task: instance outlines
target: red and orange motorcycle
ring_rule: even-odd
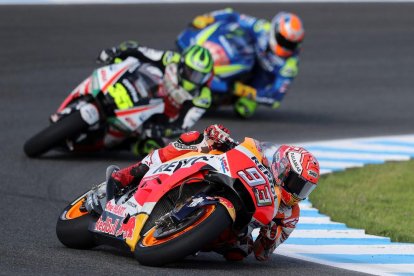
[[[276,214],[280,203],[280,187],[275,186],[270,172],[262,164],[261,156],[256,147],[253,139],[247,137],[242,143],[225,153],[212,152],[208,154],[198,153],[189,153],[150,169],[137,187],[115,191],[111,180],[99,185],[106,186],[107,200],[102,214],[88,213],[85,208],[86,192],[66,207],[59,217],[57,224],[57,236],[64,245],[73,248],[90,248],[104,244],[115,246],[133,252],[134,256],[142,265],[159,266],[178,261],[200,251],[210,251],[215,241],[227,230],[237,234],[249,226],[255,228],[268,224]]]

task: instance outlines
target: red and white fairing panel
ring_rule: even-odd
[[[105,93],[107,93],[107,88],[117,82],[120,77],[128,70],[132,73],[140,64],[139,60],[133,57],[128,57],[122,62],[117,64],[113,64],[97,69],[92,81],[92,87],[94,90],[99,89]]]
[[[256,211],[253,216],[256,221],[263,225],[267,224],[276,216],[279,205],[278,196],[276,191],[271,173],[264,165],[260,163],[257,157],[248,149],[242,145],[238,145],[234,150],[228,152],[228,158],[230,166],[231,174],[233,178],[239,178],[245,185],[250,187],[251,194],[254,199],[256,207]],[[236,162],[231,162],[232,159]]]
[[[149,176],[164,174],[170,176],[176,171],[181,168],[188,168],[194,165],[199,164],[207,165],[211,166],[218,171],[226,174],[230,176],[229,171],[223,170],[222,165],[222,160],[226,158],[225,156],[226,154],[217,155],[207,154],[202,154],[204,155],[187,156],[180,158],[176,158],[171,161],[163,163],[159,166],[156,166],[152,168],[147,172],[146,177]]]
[[[189,175],[185,170],[188,170],[194,173],[200,170],[207,165],[212,167],[218,172],[234,178],[240,179],[247,188],[255,202],[256,207],[256,211],[253,219],[263,225],[268,224],[276,215],[279,203],[272,176],[268,169],[263,166],[258,160],[256,156],[240,144],[238,147],[224,154],[218,155],[201,155],[179,158],[152,168],[147,173],[145,178],[149,183],[154,182],[158,187],[162,186],[169,187],[174,183],[179,181],[181,173],[183,179]],[[143,204],[149,198],[142,198],[136,197],[138,203]]]
[[[115,114],[117,118],[122,124],[123,127],[127,127],[129,131],[134,132],[147,120],[154,114],[163,114],[165,109],[165,102],[161,99],[151,99],[148,105],[142,105],[126,109],[127,110],[115,110]],[[94,75],[92,87],[100,89],[104,94],[108,93],[108,88],[119,80],[125,73],[127,71],[133,72],[140,64],[139,60],[133,57],[129,57],[119,64],[113,64],[109,66],[103,67],[97,70],[95,75]]]
[[[221,159],[224,155],[197,155],[193,156],[189,156],[175,159],[157,166],[151,167],[140,184],[137,192],[134,196],[138,205],[144,207],[148,204],[155,204],[161,198],[164,193],[181,184],[184,179],[188,179],[189,176],[196,178],[203,178],[204,176],[200,171],[207,165],[212,167],[219,171],[221,170]],[[150,212],[150,210],[142,208],[141,212]],[[230,176],[229,171],[226,175]]]
[[[108,87],[115,83],[124,73],[128,70],[132,72],[140,64],[139,60],[133,57],[129,57],[122,62],[118,64],[113,64],[100,68],[95,71],[97,73],[90,76],[83,81],[73,90],[71,92],[58,109],[57,112],[61,112],[72,100],[77,98],[91,93],[95,90],[101,90],[106,94]]]
[[[134,131],[138,129],[142,124],[144,122],[149,119],[152,115],[156,114],[160,114],[164,113],[165,107],[165,102],[161,99],[151,99],[149,104],[135,107],[125,110],[115,110],[115,114],[118,120],[122,122],[124,126],[127,126],[130,131]]]

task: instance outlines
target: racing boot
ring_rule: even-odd
[[[240,233],[236,233],[230,229],[226,229],[218,238],[205,248],[206,251],[213,251],[217,253],[222,255],[227,261],[240,261],[249,255],[252,251],[253,243],[253,239],[251,233],[247,227],[245,230]]]
[[[224,258],[228,261],[241,261],[251,253],[253,249],[253,238],[251,233],[253,229],[252,228],[248,226],[239,233],[237,234],[236,239],[229,243],[223,254]]]
[[[230,246],[226,249],[223,255],[226,260],[229,261],[240,261],[242,260],[249,255],[252,251],[253,245],[253,241],[252,236],[253,235],[249,234],[248,235],[240,237],[239,236],[236,242],[235,242]]]
[[[142,162],[133,165],[125,168],[124,169],[115,171],[111,174],[110,179],[113,183],[114,188],[115,186],[115,191],[128,187],[132,188],[137,186],[140,182],[149,169],[148,165]]]
[[[103,183],[92,188],[90,192],[86,196],[86,200],[84,206],[86,210],[90,213],[102,214],[107,202],[113,199],[116,194],[122,189],[126,187],[132,188],[138,185],[143,177],[150,168],[145,164],[140,162],[140,163],[130,166],[121,170],[117,166],[113,165],[109,166],[106,171],[106,182]]]

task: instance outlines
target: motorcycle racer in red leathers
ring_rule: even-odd
[[[281,203],[277,214],[269,224],[261,227],[258,236],[254,242],[251,233],[253,228],[246,229],[241,233],[233,233],[229,230],[222,234],[210,249],[223,255],[227,260],[236,261],[241,260],[253,252],[257,260],[262,261],[267,260],[276,248],[286,240],[295,228],[300,214],[299,202],[307,197],[316,188],[319,177],[319,164],[315,157],[304,148],[286,145],[282,145],[272,152],[271,158],[266,157],[269,148],[266,144],[253,140],[257,149],[262,155],[263,159],[262,163],[272,172],[275,184],[281,186]],[[193,131],[182,134],[179,139],[162,148],[155,150],[145,157],[142,161],[123,169],[113,172],[111,177],[119,188],[138,184],[151,166],[156,166],[189,152],[202,152],[207,153],[212,150],[227,151],[238,145],[230,136],[229,130],[221,125],[211,125],[202,132]],[[92,191],[88,194],[85,207],[89,211],[99,212],[102,208],[99,199],[105,196],[101,191]]]

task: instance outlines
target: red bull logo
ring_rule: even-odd
[[[119,219],[116,219],[114,223],[112,220],[113,219],[108,217],[107,220],[102,220],[102,218],[101,216],[95,225],[95,231],[96,231],[112,235],[116,234],[115,233],[119,223]]]
[[[116,235],[117,236],[118,236],[122,235],[123,239],[130,239],[132,238],[135,227],[136,222],[136,218],[135,216],[130,218],[129,219],[126,223],[121,224],[121,227],[117,230]]]
[[[131,239],[133,236],[134,231],[136,222],[136,220],[135,216],[128,219],[126,223],[121,223],[125,219],[118,218],[114,220],[113,218],[107,216],[106,220],[103,220],[101,216],[95,225],[94,231],[95,229],[95,231],[104,233],[115,236],[117,237],[122,235],[123,240],[124,239]]]
[[[109,201],[106,206],[105,211],[106,211],[121,217],[125,217],[125,213],[126,207],[125,207],[121,205],[117,205],[112,203],[112,201]]]

